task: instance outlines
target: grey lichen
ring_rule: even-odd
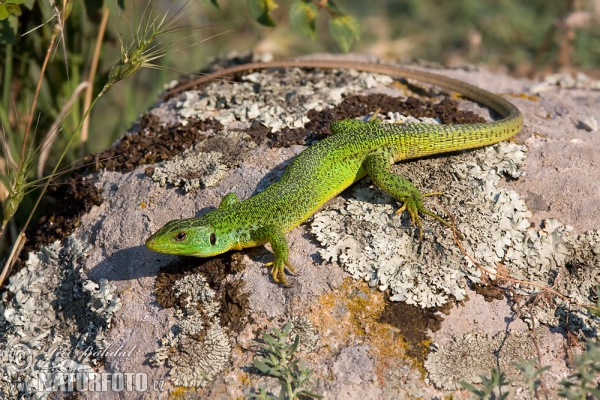
[[[576,72],[578,73],[574,76],[568,73],[563,73],[551,74],[545,77],[543,82],[536,85],[529,90],[533,93],[539,93],[550,89],[556,86],[566,89],[571,89],[575,88],[584,89],[600,90],[600,80],[596,79],[597,80],[592,79],[582,72]]]
[[[345,204],[335,205],[316,215],[311,225],[311,231],[325,248],[319,251],[324,260],[337,260],[354,278],[367,280],[370,285],[381,290],[392,289],[392,300],[428,307],[441,305],[449,301],[450,296],[459,301],[463,299],[465,292],[462,277],[466,273],[478,282],[481,272],[472,266],[464,267],[463,257],[455,245],[449,231],[427,221],[424,222],[428,231],[434,230],[435,235],[427,235],[422,243],[415,239],[413,233],[406,228],[406,220],[393,216],[397,206],[391,197],[363,182],[353,189],[352,196]],[[455,183],[444,190],[446,197],[450,197],[452,206],[459,204],[463,206],[453,210],[459,228],[465,235],[465,243],[478,259],[490,263],[501,261],[505,251],[507,238],[516,238],[518,232],[529,226],[527,219],[530,215],[516,193],[495,186],[503,173],[519,176],[518,166],[523,162],[525,147],[510,143],[503,143],[498,145],[461,156],[459,162],[452,163],[450,174],[455,177]]]
[[[198,188],[206,188],[214,186],[217,183],[225,176],[228,170],[227,166],[222,163],[222,153],[218,152],[205,152],[194,147],[185,151],[181,154],[155,168],[151,179],[163,186],[169,184],[178,187],[182,187],[186,193]]]
[[[542,296],[531,309],[527,297],[514,298],[513,306],[532,327],[544,323],[553,326],[561,326],[576,334],[581,338],[597,338],[600,325],[600,319],[590,314],[586,308],[574,305],[573,302],[584,304],[595,304],[596,289],[600,282],[600,229],[576,236],[572,234],[572,228],[564,225],[555,219],[545,220],[543,229],[539,231],[529,230],[527,240],[530,244],[527,256],[528,266],[533,266],[520,275],[519,278],[550,286],[555,290],[567,296],[571,301],[555,296]],[[532,286],[518,285],[521,293],[539,294],[540,290]],[[536,266],[542,271],[535,270]]]
[[[49,392],[37,392],[39,372],[93,372],[91,366],[98,361],[97,355],[102,353],[108,346],[105,335],[115,314],[121,309],[121,301],[115,294],[116,287],[104,280],[97,284],[87,279],[80,266],[89,249],[89,244],[69,236],[65,247],[58,242],[41,248],[38,252],[29,254],[28,265],[11,277],[6,288],[2,293],[2,301],[0,305],[0,324],[5,352],[0,352],[0,379],[3,383],[2,390],[10,398],[25,396],[38,399],[47,397]],[[23,359],[31,365],[16,365],[9,352],[17,346],[26,346],[30,351],[29,358]],[[66,374],[55,378],[63,380],[74,376]],[[46,385],[66,383],[52,381],[53,376]]]
[[[493,336],[474,334],[470,333],[462,337],[457,338],[443,346],[437,351],[429,354],[424,364],[430,378],[437,388],[449,390],[459,389],[461,380],[468,383],[482,383],[480,375],[487,376],[494,367],[505,373],[510,381],[517,382],[522,382],[523,378],[519,371],[512,363],[535,358],[535,346],[526,333],[514,332],[510,333],[502,332]]]
[[[175,104],[181,123],[185,124],[187,119],[193,117],[204,119],[213,118],[226,125],[236,121],[257,121],[270,128],[272,132],[278,131],[285,127],[292,128],[303,127],[309,120],[305,114],[312,109],[318,111],[335,106],[343,100],[343,95],[377,87],[380,84],[390,84],[393,80],[388,76],[350,70],[344,70],[327,73],[319,69],[309,75],[298,69],[291,69],[280,75],[275,75],[270,72],[258,72],[242,77],[243,82],[219,81],[209,84],[200,91],[187,91]]]
[[[154,365],[159,366],[166,361],[170,369],[170,376],[173,384],[178,386],[193,387],[203,387],[225,369],[231,357],[231,345],[229,339],[221,325],[217,314],[221,306],[215,299],[215,293],[208,285],[205,278],[199,274],[186,276],[174,283],[174,290],[177,297],[181,300],[182,307],[176,306],[175,315],[182,319],[177,325],[179,331],[176,335],[171,332],[161,339],[161,345],[149,361]]]
[[[299,343],[298,350],[307,353],[312,352],[315,348],[319,339],[319,336],[311,322],[304,316],[293,316],[290,318],[291,326],[287,337],[293,340],[297,334],[299,337]]]

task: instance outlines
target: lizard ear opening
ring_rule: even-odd
[[[216,243],[216,237],[215,233],[211,233],[209,239],[210,244],[214,246]]]

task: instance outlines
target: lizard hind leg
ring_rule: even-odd
[[[375,151],[368,155],[363,163],[363,167],[376,186],[393,197],[395,199],[403,203],[402,207],[396,212],[396,215],[400,214],[405,211],[409,213],[412,223],[418,226],[421,241],[423,236],[423,231],[420,214],[428,215],[446,226],[453,228],[450,224],[439,216],[426,208],[423,204],[423,198],[433,196],[441,195],[441,192],[422,193],[409,181],[401,176],[390,172],[391,165],[393,164],[393,150],[388,148],[384,148]]]

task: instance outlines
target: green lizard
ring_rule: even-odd
[[[404,178],[390,172],[391,165],[397,161],[435,154],[484,146],[499,142],[516,134],[522,128],[523,116],[512,103],[494,94],[469,84],[443,76],[392,65],[341,61],[302,60],[250,64],[237,66],[195,80],[166,93],[167,98],[178,92],[212,80],[255,69],[286,67],[352,69],[408,78],[439,86],[444,90],[455,91],[498,112],[504,118],[488,123],[455,125],[403,124],[381,124],[356,120],[340,120],[331,125],[332,135],[308,148],[296,157],[286,169],[281,179],[262,192],[241,202],[234,193],[226,194],[218,208],[200,217],[170,221],[147,239],[146,246],[154,251],[171,254],[207,257],[221,254],[233,249],[238,250],[270,243],[274,254],[274,260],[265,266],[272,266],[271,274],[275,282],[287,284],[284,272],[286,267],[294,274],[294,269],[288,260],[289,248],[284,235],[304,221],[326,202],[363,177],[369,175],[375,185],[403,204],[396,214],[406,210],[419,229],[421,240],[423,233],[419,213],[428,215],[450,227],[442,218],[423,207],[423,197],[437,195],[441,193],[423,194]]]

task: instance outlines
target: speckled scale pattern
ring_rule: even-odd
[[[258,227],[268,225],[278,225],[284,232],[288,232],[307,218],[323,204],[352,184],[366,175],[365,169],[361,166],[368,155],[381,148],[388,148],[393,158],[390,163],[404,159],[415,158],[438,153],[483,146],[503,140],[517,132],[519,126],[501,121],[488,124],[458,125],[396,124],[377,124],[346,120],[333,125],[332,130],[335,134],[310,147],[299,155],[287,168],[281,179],[261,193],[246,200],[223,209],[216,210],[210,214],[211,225],[218,230],[226,230],[235,227]]]

